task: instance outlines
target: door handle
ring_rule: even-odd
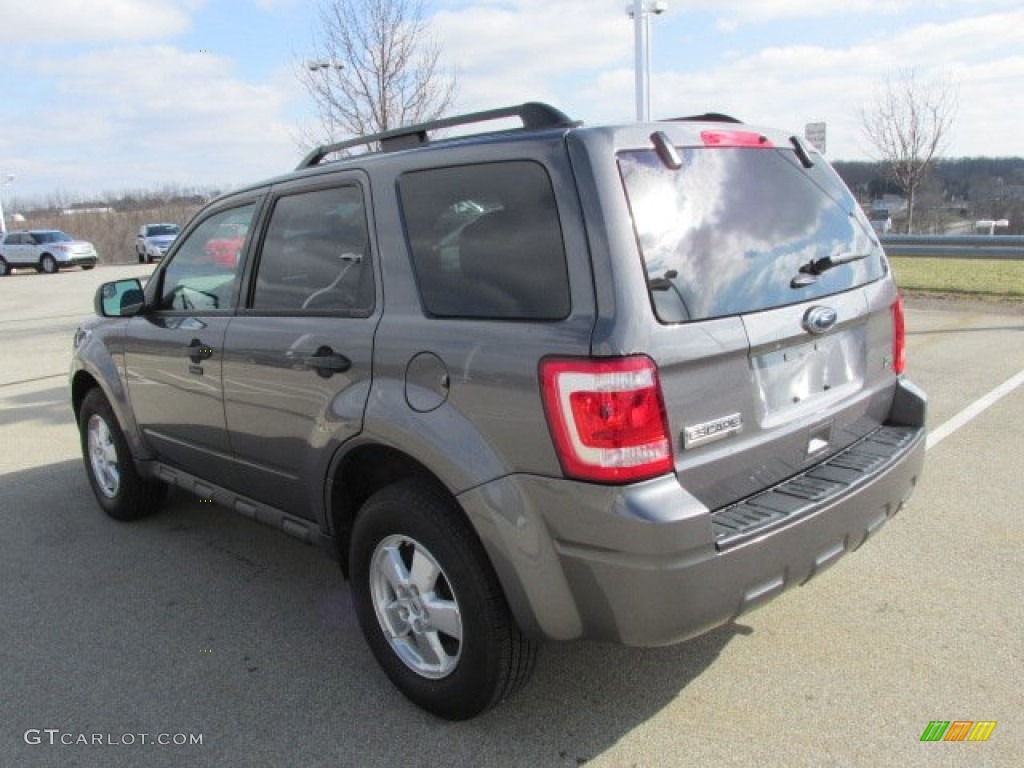
[[[351,366],[351,362],[346,356],[336,353],[328,346],[320,346],[314,354],[303,358],[304,365],[316,371],[317,375],[327,379],[335,373],[347,371]]]
[[[213,349],[203,343],[194,337],[186,349],[186,355],[192,363],[198,365],[203,361],[213,357]]]

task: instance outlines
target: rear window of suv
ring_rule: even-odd
[[[439,317],[526,320],[559,320],[569,315],[570,303],[565,250],[551,182],[544,167],[532,161],[508,161],[409,172],[400,178],[399,190],[413,264],[424,308],[429,315]]]
[[[683,165],[677,171],[664,165],[654,150],[624,151],[617,156],[655,313],[662,323],[677,323],[746,313],[806,301],[850,289],[883,277],[886,267],[882,253],[855,201],[833,170],[824,161],[805,169],[791,150],[711,147],[677,149]],[[825,259],[841,262],[829,268]]]

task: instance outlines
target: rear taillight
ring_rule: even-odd
[[[672,469],[672,455],[666,416],[656,368],[652,360],[643,356],[604,359],[554,359],[542,361],[540,368],[541,387],[548,423],[563,470],[570,477],[611,483],[633,482],[665,473]]]
[[[898,375],[903,374],[905,367],[905,324],[903,300],[899,295],[891,306],[893,325],[892,358],[892,369]]]

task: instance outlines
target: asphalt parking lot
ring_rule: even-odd
[[[90,497],[65,386],[72,331],[91,310],[92,292],[99,281],[150,270],[131,265],[49,276],[21,273],[0,280],[0,546],[0,764],[7,766],[577,766],[1018,766],[1024,763],[1024,462],[1024,313],[991,313],[960,306],[908,310],[908,374],[931,395],[929,426],[934,430],[924,479],[909,505],[868,544],[807,585],[728,626],[685,644],[648,651],[585,642],[545,646],[533,679],[517,697],[482,717],[462,725],[439,721],[408,704],[377,668],[356,626],[347,587],[333,561],[297,541],[176,492],[162,513],[136,524],[118,524],[105,517]],[[921,735],[932,720],[996,721],[988,742],[920,742]]]

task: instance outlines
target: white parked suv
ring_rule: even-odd
[[[80,266],[84,269],[91,269],[96,265],[98,258],[96,250],[92,243],[75,239],[58,230],[7,231],[0,244],[0,277],[9,274],[12,269],[18,267],[32,267],[41,272],[52,274],[65,267]]]

